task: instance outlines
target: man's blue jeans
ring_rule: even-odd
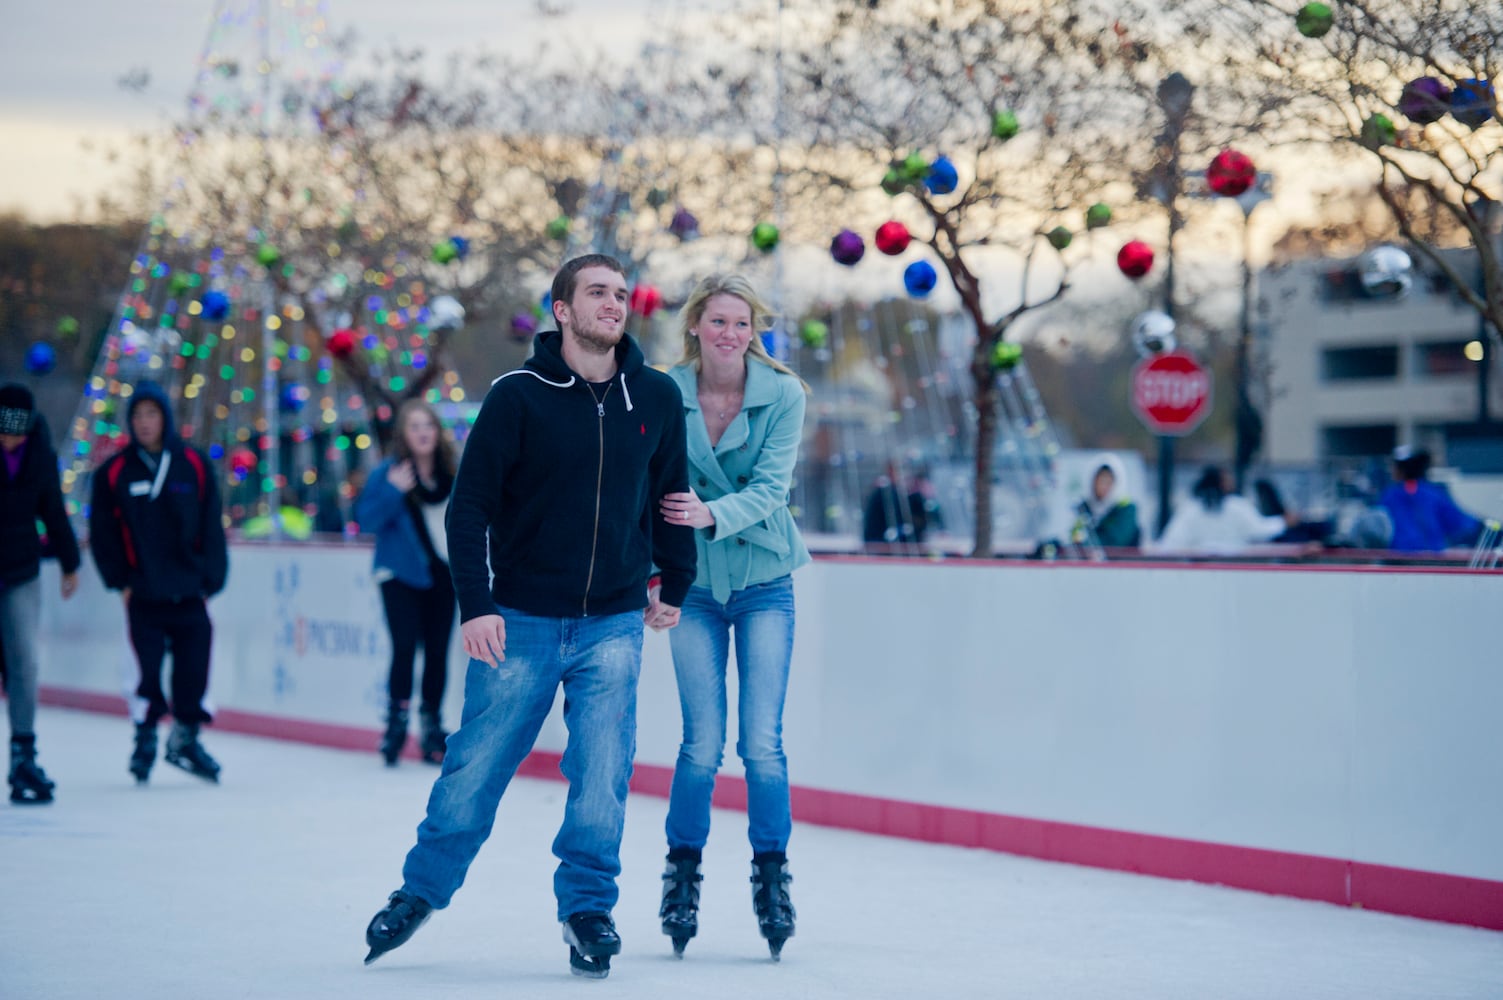
[[[520,763],[531,750],[561,684],[564,691],[564,718],[569,734],[560,769],[570,785],[563,823],[552,846],[559,863],[554,880],[560,922],[580,912],[611,912],[616,902],[626,798],[635,750],[636,702],[643,634],[641,611],[591,618],[546,618],[498,607],[506,625],[506,659],[496,668],[473,658],[468,665],[461,725],[448,739],[442,771],[433,788],[417,840],[404,865],[404,889],[438,908],[446,907],[493,826],[499,801]]]
[[[727,675],[730,631],[734,630],[739,690],[737,754],[744,763],[750,840],[753,853],[785,851],[791,831],[789,784],[781,733],[794,636],[794,599],[791,575],[733,592],[725,605],[715,600],[708,588],[692,587],[682,610],[680,624],[669,633],[685,729],[672,781],[666,831],[669,847],[703,848],[709,835],[712,793],[727,737]]]

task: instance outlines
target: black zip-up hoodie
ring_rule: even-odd
[[[125,426],[131,427],[131,415],[142,400],[156,401],[164,416],[162,452],[149,458],[132,433],[131,443],[105,461],[93,474],[89,518],[91,552],[107,590],[132,589],[132,599],[178,601],[211,596],[223,589],[227,578],[228,558],[216,473],[202,453],[180,439],[173,423],[172,408],[163,391],[153,383],[138,383],[127,407]]]
[[[696,555],[692,528],[664,524],[658,509],[663,494],[688,490],[685,425],[680,390],[667,375],[647,366],[636,343],[624,334],[616,349],[618,372],[609,382],[591,385],[571,371],[561,355],[562,334],[547,330],[535,337],[533,358],[494,381],[466,442],[447,515],[448,548],[462,622],[496,612],[496,604],[545,617],[585,617],[646,608],[648,579],[655,563],[662,577],[661,601],[680,607],[695,577]],[[489,571],[484,558],[489,535]]]
[[[4,460],[0,457],[0,589],[23,584],[38,577],[44,551],[36,527],[37,520],[41,519],[47,531],[49,547],[56,555],[63,573],[74,573],[80,565],[80,553],[73,530],[67,516],[61,491],[57,460],[44,419],[38,414],[26,436],[25,449],[16,475],[13,479]]]

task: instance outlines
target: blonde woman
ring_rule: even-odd
[[[709,833],[711,796],[726,742],[728,652],[734,635],[739,685],[737,752],[745,767],[754,904],[761,932],[775,959],[795,928],[786,850],[791,828],[788,773],[780,734],[794,638],[793,572],[810,559],[787,504],[803,426],[807,387],[798,376],[767,354],[759,335],[770,321],[769,311],[745,277],[728,275],[705,278],[693,290],[680,315],[684,357],[669,371],[684,398],[691,491],[667,494],[661,505],[662,520],[695,528],[698,573],[670,638],[685,730],[673,777],[666,828],[668,851],[660,917],[678,955],[697,931],[701,854]]]

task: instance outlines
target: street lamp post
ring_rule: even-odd
[[[1174,319],[1174,238],[1183,221],[1178,208],[1178,200],[1183,180],[1179,163],[1180,143],[1193,100],[1195,85],[1176,70],[1161,80],[1156,91],[1158,101],[1165,117],[1164,131],[1160,133],[1159,162],[1156,170],[1155,193],[1166,206],[1168,217],[1168,232],[1164,289],[1164,313]],[[1158,439],[1158,508],[1155,536],[1162,534],[1170,518],[1174,467],[1174,438],[1168,435],[1160,435]]]
[[[1246,472],[1252,456],[1260,447],[1262,434],[1262,419],[1251,398],[1251,361],[1253,277],[1251,250],[1250,218],[1257,206],[1272,197],[1273,175],[1259,171],[1253,186],[1235,198],[1243,214],[1242,279],[1242,296],[1236,359],[1235,380],[1236,388],[1234,477],[1236,492],[1241,493],[1244,489]]]

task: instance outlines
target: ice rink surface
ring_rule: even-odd
[[[1032,1000],[1503,999],[1503,934],[1251,893],[799,825],[789,847],[799,928],[777,965],[770,961],[751,912],[744,815],[718,812],[706,857],[700,933],[679,961],[657,926],[665,800],[634,795],[629,807],[617,921],[625,946],[603,983],[572,977],[554,913],[549,846],[562,812],[563,783],[518,779],[502,802],[496,829],[450,907],[436,914],[407,945],[364,968],[363,927],[395,887],[436,769],[408,762],[387,771],[374,753],[357,754],[206,731],[205,744],[224,766],[223,784],[215,788],[159,762],[149,787],[137,788],[125,769],[132,736],[126,719],[44,709],[38,721],[40,760],[60,788],[51,807],[0,807],[0,999],[89,1000],[264,998],[275,1000],[582,997],[651,998],[1028,998]]]

